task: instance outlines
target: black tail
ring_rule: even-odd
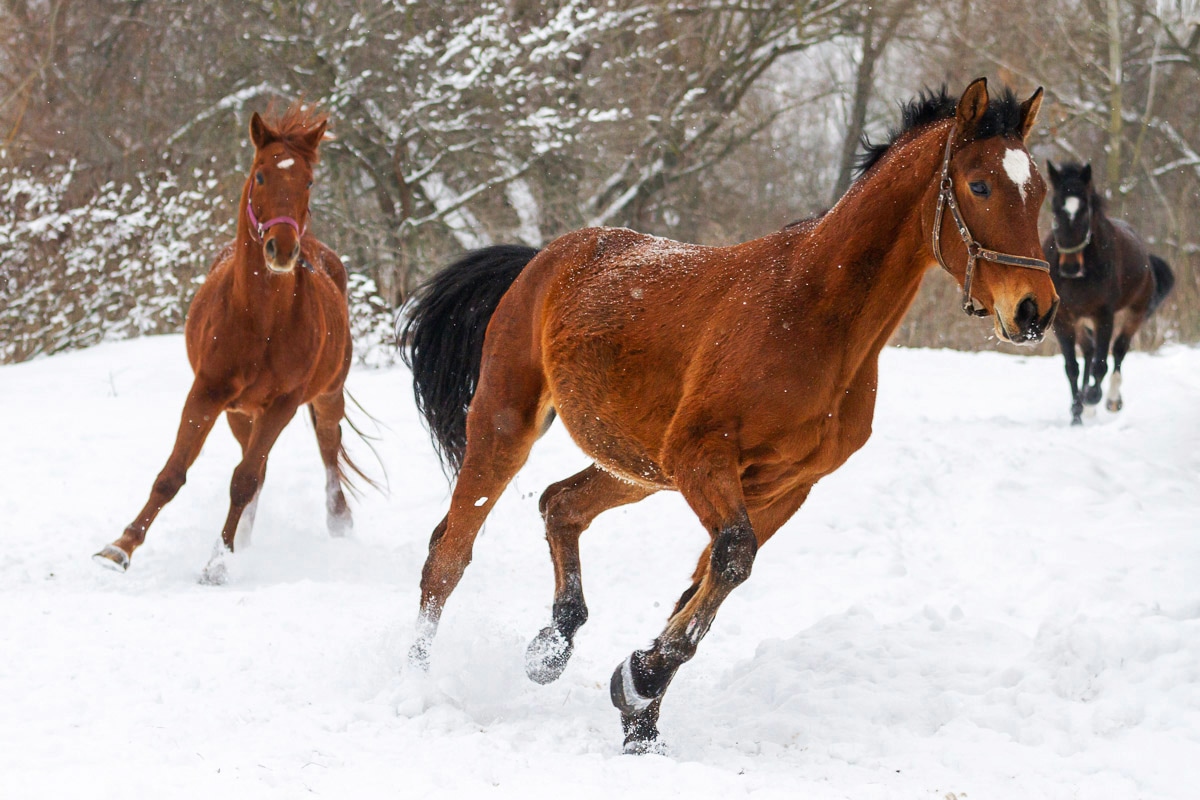
[[[426,419],[433,442],[444,465],[455,475],[461,467],[466,448],[466,416],[479,378],[486,327],[501,299],[523,269],[539,251],[522,245],[497,245],[469,252],[437,274],[418,290],[402,316],[398,336],[402,359],[412,370],[417,408]]]
[[[1175,283],[1175,277],[1168,264],[1162,259],[1154,255],[1150,255],[1150,264],[1152,269],[1155,285],[1148,311],[1148,313],[1153,313],[1161,304],[1170,293]]]

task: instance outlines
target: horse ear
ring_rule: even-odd
[[[1087,184],[1091,182],[1092,177],[1092,173],[1091,164],[1089,163],[1082,168],[1080,176],[1084,183]]]
[[[1027,140],[1036,120],[1043,97],[1043,88],[1039,86],[1036,90],[1021,106],[1021,136],[1022,140]]]
[[[986,78],[982,77],[972,82],[963,93],[958,103],[956,111],[956,122],[959,136],[970,137],[988,109],[988,95]]]
[[[326,135],[328,122],[327,120],[321,120],[319,124],[306,132],[303,137],[306,145],[315,153],[319,145]]]
[[[1048,176],[1052,185],[1057,186],[1059,183],[1061,175],[1060,170],[1047,158],[1046,165],[1047,163]]]
[[[249,127],[250,138],[256,149],[261,149],[278,137],[276,133],[267,125],[258,112],[254,112],[251,119]]]

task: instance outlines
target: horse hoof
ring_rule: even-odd
[[[614,706],[622,713],[623,717],[631,717],[639,714],[650,706],[655,698],[647,698],[641,695],[634,686],[631,669],[631,663],[632,655],[615,669],[610,682],[610,697]]]
[[[527,649],[525,666],[527,675],[533,682],[543,685],[548,684],[558,679],[564,670],[573,652],[573,644],[562,635],[557,628],[550,626],[542,630],[530,643]]]
[[[1096,385],[1088,387],[1085,391],[1083,399],[1085,404],[1090,406],[1098,404],[1102,397],[1102,390],[1100,386]]]
[[[220,546],[203,570],[198,580],[201,585],[214,586],[222,586],[226,584],[229,576],[226,556],[231,552]]]
[[[108,569],[119,572],[123,572],[127,571],[130,561],[130,556],[121,549],[114,545],[110,544],[105,546],[102,550],[92,556],[93,560],[98,564]]]
[[[1073,415],[1071,423],[1072,426],[1082,426],[1082,420],[1079,415]]]
[[[623,748],[623,752],[628,755],[645,755],[650,754],[663,755],[667,755],[669,751],[666,745],[662,742],[656,739],[647,740],[635,739],[625,741]]]
[[[419,639],[411,645],[408,655],[408,663],[410,667],[421,672],[428,672],[430,660],[429,656],[430,642],[423,639]]]
[[[327,514],[327,526],[330,536],[334,538],[341,538],[346,536],[353,531],[353,518],[348,510],[343,514],[339,515],[335,514]]]
[[[1106,404],[1107,410],[1114,413],[1119,412],[1123,406],[1123,401],[1119,398],[1114,401],[1113,399],[1109,399]]]

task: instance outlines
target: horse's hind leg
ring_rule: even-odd
[[[133,552],[144,543],[147,531],[159,512],[178,492],[185,482],[187,471],[197,458],[205,440],[225,404],[230,398],[230,392],[222,388],[208,386],[197,379],[193,383],[184,406],[174,447],[165,465],[156,478],[149,499],[137,517],[124,531],[122,536],[93,556],[99,564],[123,571],[127,569]]]
[[[341,537],[353,528],[352,516],[343,489],[344,477],[339,459],[342,446],[342,433],[340,423],[344,416],[345,404],[343,392],[340,387],[337,391],[317,397],[310,405],[320,454],[325,467],[326,483],[327,523],[330,536]]]
[[[420,668],[428,667],[428,655],[445,602],[456,587],[471,560],[474,541],[483,522],[512,478],[525,462],[534,443],[540,434],[547,407],[544,401],[544,383],[539,367],[530,365],[523,371],[511,363],[502,364],[490,375],[486,363],[479,384],[471,403],[466,426],[467,446],[446,517],[434,528],[421,580],[421,600],[415,639],[409,654],[410,663]]]
[[[560,676],[572,654],[574,635],[586,621],[588,615],[582,588],[578,538],[597,516],[608,509],[640,500],[658,490],[625,482],[593,465],[573,476],[547,487],[538,505],[546,522],[546,534],[554,567],[555,591],[551,625],[543,629],[527,648],[526,669],[528,677],[539,684],[548,684]]]
[[[251,539],[259,498],[261,494],[261,481],[258,490],[244,510],[236,531],[235,540],[236,545],[243,548],[250,545]],[[247,415],[237,411],[227,410],[226,415],[227,420],[234,437],[239,443],[244,459],[253,427],[253,420]],[[266,480],[264,471],[263,480]]]

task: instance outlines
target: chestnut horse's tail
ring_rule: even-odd
[[[427,421],[431,437],[444,465],[457,475],[466,449],[466,417],[479,378],[485,333],[489,322],[501,299],[524,268],[539,251],[535,248],[518,245],[497,245],[469,252],[437,274],[419,290],[407,309],[407,317],[398,333],[402,359],[412,370],[417,408]]]
[[[1168,264],[1162,259],[1154,255],[1150,255],[1150,263],[1154,280],[1154,288],[1148,309],[1148,313],[1153,313],[1162,303],[1174,287],[1175,279],[1174,275]]]

